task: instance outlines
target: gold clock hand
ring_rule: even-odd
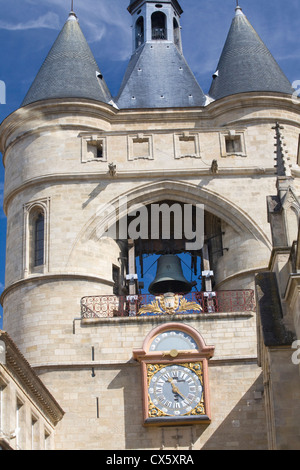
[[[186,398],[179,390],[174,383],[174,380],[170,378],[168,380],[171,384],[173,392],[179,395],[184,399]]]

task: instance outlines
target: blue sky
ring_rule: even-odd
[[[0,0],[0,79],[6,83],[6,104],[0,104],[0,121],[19,107],[34,78],[68,16],[71,0]],[[116,95],[131,53],[131,18],[127,10],[129,0],[74,0],[74,7],[83,30],[112,94]],[[181,23],[182,30],[184,55],[205,93],[209,90],[212,75],[215,70],[234,14],[235,0],[180,0],[184,12]],[[300,0],[240,0],[240,5],[251,23],[268,47],[291,82],[300,79]],[[5,242],[6,225],[4,213],[0,209],[0,292],[4,286]],[[0,164],[0,203],[2,207],[4,179],[4,166]]]

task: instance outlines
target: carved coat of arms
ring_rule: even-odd
[[[156,296],[154,301],[147,305],[143,305],[138,311],[137,316],[156,315],[174,315],[182,313],[192,313],[196,311],[203,311],[201,305],[196,302],[191,302],[189,301],[181,295],[171,293],[167,293],[167,294]]]

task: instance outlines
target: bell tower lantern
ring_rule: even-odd
[[[182,48],[180,19],[183,12],[177,0],[164,0],[160,1],[150,0],[131,0],[128,10],[132,17],[132,55],[123,79],[116,101],[117,106],[121,109],[171,108],[204,106],[206,102],[206,97],[184,57]]]
[[[133,20],[132,30],[133,32],[133,52],[146,42],[163,41],[168,41],[174,43],[178,49],[182,52],[181,36],[180,29],[180,16],[183,12],[177,0],[165,0],[160,2],[154,1],[136,0],[132,0],[128,9],[132,16]]]

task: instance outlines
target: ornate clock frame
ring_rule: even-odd
[[[207,346],[198,331],[188,325],[180,323],[171,322],[154,328],[147,336],[144,341],[142,348],[133,350],[133,358],[141,363],[143,401],[143,420],[145,426],[154,425],[180,425],[210,423],[211,421],[210,399],[208,373],[208,361],[214,354],[214,346]],[[178,369],[186,368],[191,374],[201,382],[202,388],[201,399],[198,404],[194,406],[191,412],[178,416],[171,415],[163,412],[155,407],[152,401],[149,391],[150,383],[154,374],[158,373],[162,368],[166,367],[168,372],[169,366],[177,366]],[[184,339],[192,348],[183,350],[184,340],[179,349],[174,348],[170,349],[162,347],[156,348],[155,344],[159,343],[161,338],[170,336],[170,340],[169,344],[172,344],[171,336],[176,337],[178,333],[178,339]],[[172,385],[177,387],[177,392],[179,388],[176,383]],[[171,378],[167,381],[173,382]],[[172,367],[173,371],[177,368]]]

